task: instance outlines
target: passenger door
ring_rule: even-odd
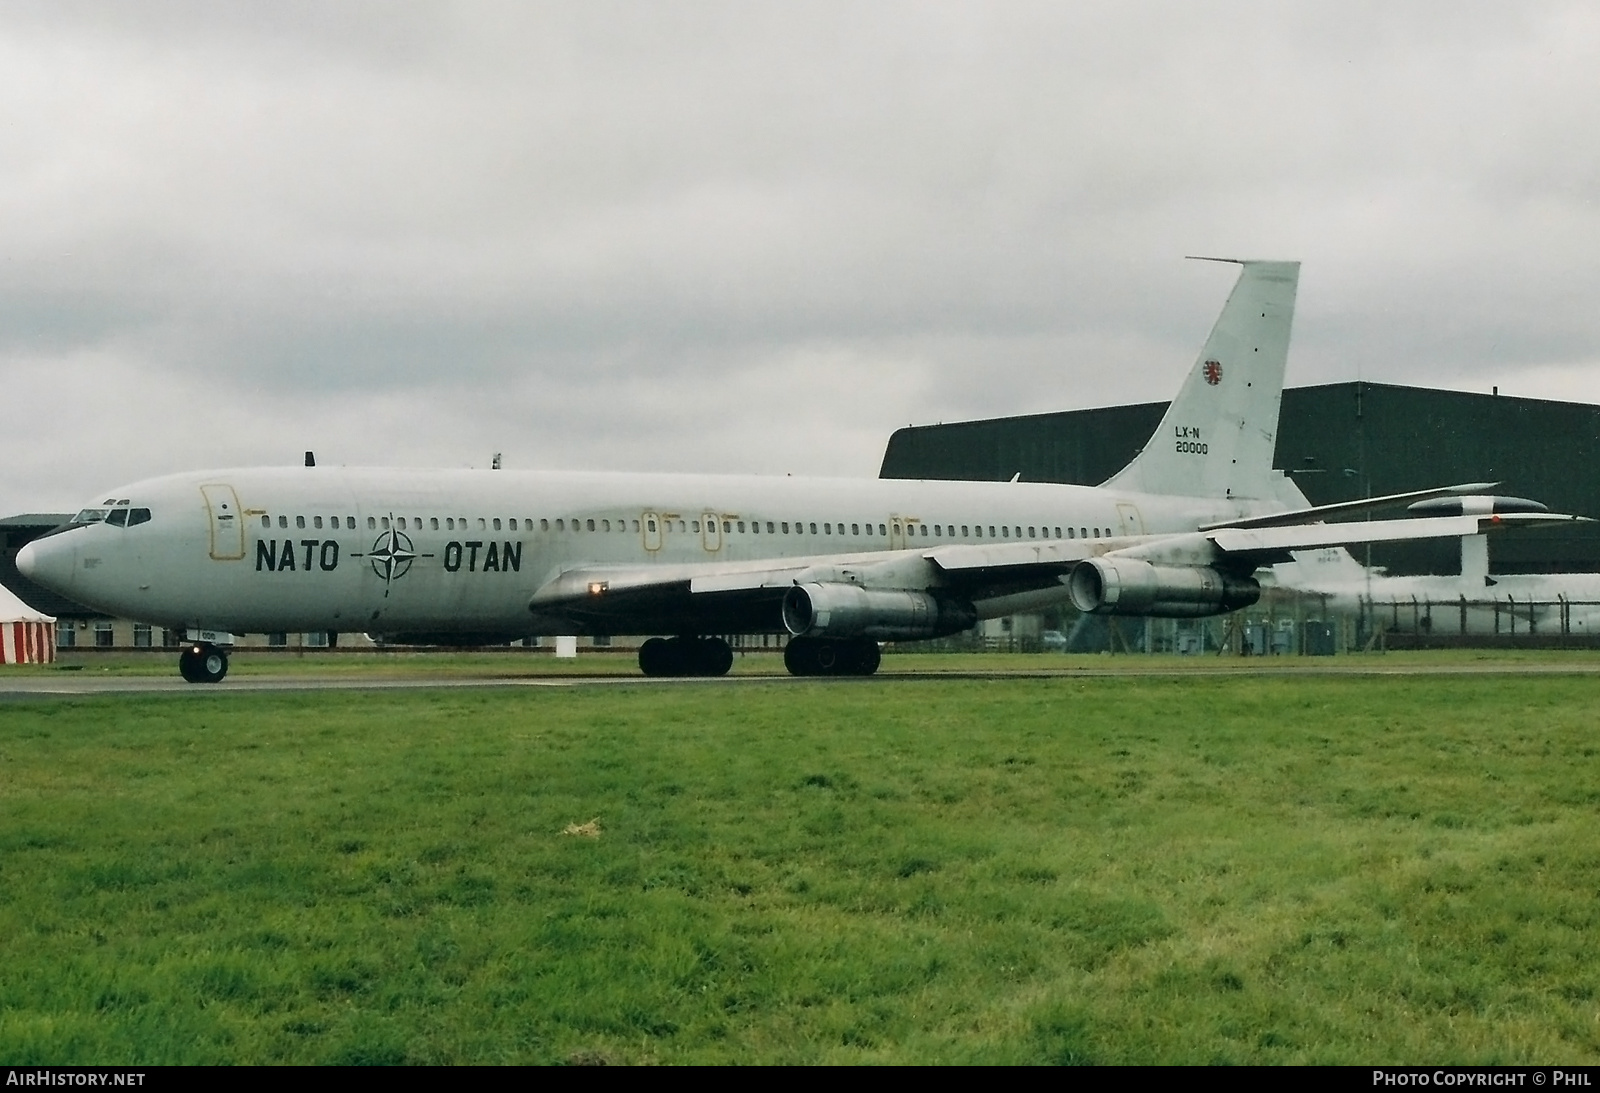
[[[207,484],[200,487],[207,508],[210,531],[210,557],[215,560],[241,560],[245,555],[243,518],[235,491],[229,484]]]

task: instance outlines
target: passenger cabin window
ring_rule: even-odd
[[[306,525],[304,516],[296,516],[296,527],[299,529],[304,529]]]
[[[267,515],[263,515],[261,518],[261,526],[264,528],[271,528],[271,518]]]
[[[493,528],[498,531],[502,529],[502,520],[499,518],[493,518]]]
[[[810,534],[817,535],[817,525],[814,523],[810,523],[809,528]]]
[[[321,529],[323,525],[323,519],[320,515],[313,517],[313,526],[317,529]]]
[[[367,526],[370,531],[376,528],[376,518],[369,516],[367,519]]]
[[[548,531],[550,527],[550,523],[548,518],[541,518],[540,523],[540,529],[543,531]]]
[[[588,519],[586,522],[586,530],[592,532],[596,530],[595,521],[594,519]]]
[[[479,530],[487,530],[487,526],[486,519],[480,517],[478,520],[478,526]]]
[[[287,516],[281,514],[278,519],[278,525],[280,529],[285,529],[288,527]]]

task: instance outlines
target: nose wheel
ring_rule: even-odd
[[[226,676],[229,664],[228,654],[219,647],[203,643],[191,643],[180,653],[179,670],[182,678],[191,683],[218,683]]]

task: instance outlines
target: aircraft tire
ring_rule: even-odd
[[[881,651],[876,641],[869,640],[858,642],[852,658],[852,674],[860,676],[870,676],[876,673],[881,663]]]
[[[693,669],[692,674],[709,677],[725,676],[732,667],[733,659],[732,649],[724,639],[712,637],[699,639],[694,642]]]
[[[189,683],[216,683],[225,678],[229,667],[229,654],[213,645],[192,645],[180,654],[179,665],[180,675]]]
[[[853,659],[850,655],[852,651],[849,643],[824,638],[816,639],[811,658],[816,667],[816,674],[827,675],[846,674]]]
[[[788,642],[784,651],[785,666],[792,676],[806,676],[820,674],[813,655],[814,640],[802,637],[795,637]]]
[[[639,666],[643,674],[650,677],[666,676],[676,674],[672,669],[675,658],[669,641],[658,637],[652,637],[641,645],[638,655]]]

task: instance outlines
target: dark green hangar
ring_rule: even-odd
[[[1600,406],[1359,382],[1284,390],[1275,462],[1315,505],[1471,481],[1499,481],[1495,492],[1536,499],[1556,510],[1600,518]],[[900,429],[889,439],[880,474],[884,478],[1006,481],[1019,474],[1025,481],[1099,484],[1125,465],[1150,438],[1168,404],[1151,403]],[[1600,523],[1565,528],[1518,531],[1492,541],[1490,561],[1495,572],[1600,572]],[[1372,547],[1370,562],[1398,574],[1459,572],[1459,547],[1453,542]]]

